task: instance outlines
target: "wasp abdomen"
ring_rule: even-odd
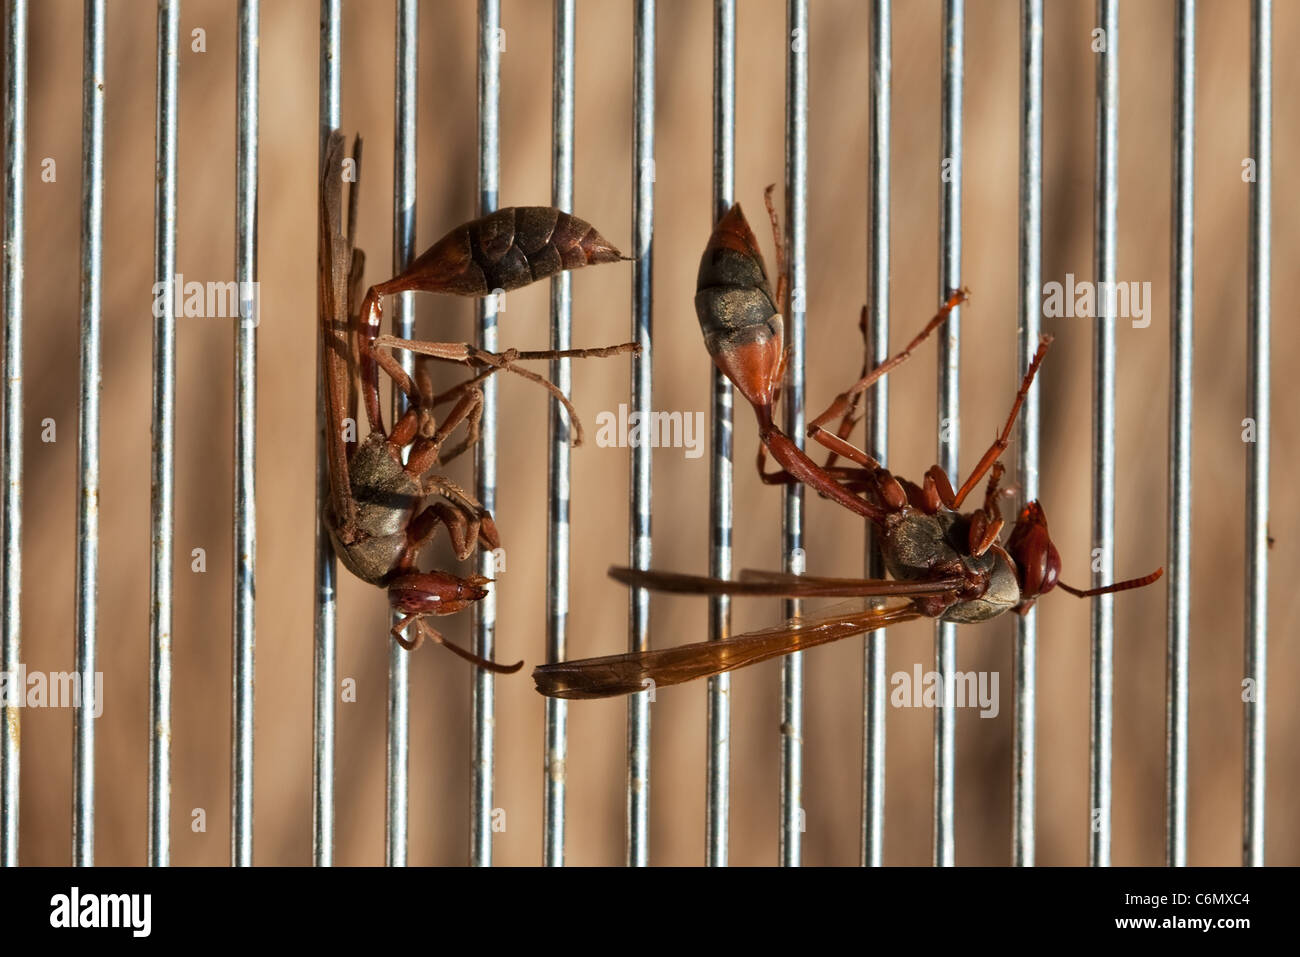
[[[415,261],[405,275],[419,274],[433,290],[478,298],[498,290],[510,291],[558,273],[588,265],[617,261],[621,254],[586,221],[552,207],[507,207],[454,229]]]
[[[757,243],[740,207],[738,203],[731,208],[714,229],[700,263],[695,301],[697,315],[708,351],[718,365],[752,403],[761,406],[770,404],[774,373],[779,366],[783,351],[783,327]]]
[[[696,311],[709,351],[715,354],[720,347],[744,343],[779,335],[778,311],[774,302],[761,254],[740,206],[736,203],[717,225],[702,257],[697,278]]]

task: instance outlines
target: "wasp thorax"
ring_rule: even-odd
[[[979,556],[970,555],[968,548],[968,518],[947,510],[934,515],[910,509],[890,515],[881,549],[888,572],[897,580],[922,581],[941,576],[960,575],[970,583],[955,602],[939,598],[917,598],[916,603],[925,614],[955,623],[971,623],[987,620],[1014,608],[1020,601],[1021,593],[1015,570],[1006,553],[996,546]]]
[[[351,485],[357,508],[354,526],[350,529],[339,528],[337,516],[328,515],[328,524],[339,558],[350,571],[366,582],[382,583],[400,561],[406,550],[408,521],[422,494],[420,484],[405,471],[402,463],[381,433],[372,432],[357,448],[349,464]]]

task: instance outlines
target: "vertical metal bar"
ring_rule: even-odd
[[[655,29],[655,0],[636,0],[634,11],[634,86],[633,301],[632,334],[642,353],[632,361],[632,411],[645,420],[652,408],[652,244],[654,211]],[[626,817],[626,863],[630,866],[648,866],[649,859],[650,740],[650,698],[653,688],[628,697],[628,763]],[[640,569],[649,568],[651,558],[652,450],[642,442],[631,450],[630,565]],[[646,589],[631,589],[629,600],[629,651],[649,650],[649,594]]]
[[[393,264],[394,276],[405,270],[415,254],[416,211],[418,48],[418,7],[415,0],[396,0],[394,133]],[[409,651],[394,641],[389,641],[387,716],[385,861],[388,866],[406,866],[408,853],[409,797]],[[413,338],[414,294],[406,291],[395,299],[393,316],[394,334],[400,338]],[[405,411],[408,402],[399,389],[393,387],[394,421]],[[415,355],[402,350],[398,360],[408,375],[415,375]],[[390,626],[402,617],[392,612]],[[403,450],[404,460],[410,450]]]
[[[479,215],[485,215],[496,210],[498,202],[499,166],[500,28],[500,0],[479,0],[478,99],[478,151]],[[494,680],[491,672],[475,667],[472,672],[471,819],[470,863],[474,866],[492,865],[491,826],[494,765]],[[498,386],[496,378],[489,378],[481,384],[484,398],[479,442],[475,446],[477,498],[488,512],[495,513],[497,462],[496,458]],[[473,630],[474,653],[486,658],[493,657],[496,622],[496,584],[489,586],[489,595],[474,605]],[[479,347],[494,352],[498,346],[498,304],[494,295],[478,302],[477,338]],[[494,555],[480,549],[480,574],[494,578]]]
[[[1021,81],[1019,272],[1017,379],[1028,365],[1041,335],[1041,304],[1043,68],[1043,0],[1021,0]],[[1014,866],[1033,866],[1035,859],[1036,759],[1036,611],[1018,617],[1014,657],[1015,714],[1014,719],[1012,861]],[[1017,475],[1025,502],[1037,499],[1039,492],[1039,385],[1035,380],[1027,396],[1018,421]]]
[[[964,55],[964,0],[944,0],[944,62],[942,75],[940,209],[940,302],[961,285],[961,219]],[[934,800],[934,864],[949,867],[955,863],[954,815],[956,759],[955,754],[956,711],[948,697],[935,711]],[[958,475],[960,427],[960,309],[954,309],[942,330],[939,341],[938,463],[952,478]],[[947,622],[936,625],[936,670],[947,689],[956,673],[956,625]]]
[[[736,11],[734,0],[714,0],[713,111],[713,171],[712,220],[716,223],[735,202],[735,105]],[[720,578],[732,577],[733,481],[733,388],[730,380],[710,364],[712,393],[710,478],[709,575]],[[706,865],[727,866],[729,854],[728,842],[730,801],[730,674],[723,673],[707,680],[706,833]],[[729,595],[709,598],[709,640],[724,640],[731,635],[731,607]]]
[[[4,159],[3,309],[4,348],[3,357],[4,401],[3,424],[3,564],[0,568],[0,613],[4,618],[0,640],[0,666],[10,675],[18,673],[21,655],[22,489],[23,457],[23,339],[24,243],[27,76],[27,0],[7,0],[4,39]],[[18,703],[9,697],[3,708],[4,733],[0,738],[0,866],[17,866],[19,829],[20,711]]]
[[[330,495],[328,467],[325,445],[325,416],[322,393],[317,392],[317,413],[313,660],[313,866],[332,866],[334,862],[336,708],[337,696],[337,565],[330,534],[323,520],[323,508]],[[341,127],[341,73],[342,69],[341,0],[320,0],[319,96],[320,131],[318,165],[322,164],[330,131]],[[316,342],[317,370],[320,366],[320,341]]]
[[[176,267],[177,135],[179,32],[179,0],[159,0],[157,22],[155,245],[155,289],[161,289],[161,309],[155,309],[153,357],[151,549],[150,734],[147,855],[150,866],[165,866],[170,863],[172,623],[174,518],[175,358],[175,317],[173,284]]]
[[[1093,587],[1113,581],[1115,433],[1115,330],[1114,299],[1102,291],[1115,288],[1118,187],[1118,0],[1097,0],[1097,20],[1102,47],[1096,52],[1096,175],[1094,221],[1095,280],[1098,284],[1098,304],[1094,343],[1093,392]],[[1090,776],[1090,865],[1110,866],[1111,800],[1113,657],[1113,594],[1092,598]]]
[[[233,866],[251,866],[253,862],[255,596],[256,536],[255,485],[256,415],[256,355],[259,300],[257,293],[257,208],[259,121],[259,0],[240,0],[238,11],[236,187],[236,241],[235,268],[242,308],[235,346],[234,606],[231,858]]]
[[[569,598],[571,463],[569,422],[558,400],[552,399],[550,406],[548,482],[547,631],[547,662],[562,661],[566,655]],[[552,206],[572,213],[574,188],[575,86],[575,0],[554,0]],[[567,741],[567,701],[548,697],[545,702],[543,799],[544,805],[543,863],[547,866],[564,866]],[[551,349],[568,350],[572,346],[571,281],[568,271],[562,271],[551,280]],[[550,362],[550,378],[566,397],[571,393],[571,359],[558,359]]]
[[[1190,611],[1193,373],[1194,129],[1195,93],[1195,0],[1179,0],[1175,9],[1175,91],[1173,140],[1172,301],[1169,432],[1170,436],[1167,647],[1166,800],[1166,863],[1170,866],[1186,866],[1187,838],[1188,704],[1189,699],[1188,650]]]
[[[871,368],[882,364],[889,356],[891,90],[892,74],[891,0],[873,0],[871,19],[869,159],[869,207],[867,279],[868,324],[865,361]],[[884,629],[866,635],[864,644],[862,839],[862,866],[883,865],[886,770],[886,633]],[[865,395],[866,451],[883,466],[887,464],[889,395],[887,378],[878,381]],[[867,522],[865,567],[868,578],[884,578],[884,569],[871,524]]]
[[[808,71],[809,13],[807,0],[787,0],[786,151],[786,219],[789,280],[788,328],[790,353],[784,390],[786,432],[801,449],[804,445],[805,415],[805,359],[807,274]],[[802,807],[804,666],[803,653],[794,653],[782,659],[782,690],[780,828],[779,856],[782,866],[800,866],[805,815]],[[800,484],[785,486],[783,498],[783,562],[786,572],[804,572],[803,530],[804,487]],[[790,601],[785,604],[787,618],[800,615],[802,602]]]
[[[1265,861],[1266,699],[1268,610],[1268,531],[1270,428],[1271,241],[1272,61],[1272,0],[1253,0],[1251,11],[1251,101],[1250,146],[1257,178],[1250,196],[1248,250],[1248,325],[1247,415],[1254,420],[1257,438],[1247,457],[1246,637],[1245,674],[1253,683],[1253,699],[1245,702],[1245,744],[1243,841],[1245,866],[1262,866]]]
[[[105,21],[103,0],[86,0],[84,7],[81,266],[77,556],[76,561],[76,664],[82,699],[75,713],[73,785],[73,864],[90,867],[94,862],[95,765],[94,756],[95,669],[97,646],[97,602],[100,408],[101,374],[103,151]]]

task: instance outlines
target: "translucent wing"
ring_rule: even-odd
[[[321,166],[318,253],[318,295],[321,374],[321,384],[326,433],[325,442],[329,464],[332,508],[337,520],[346,523],[355,518],[355,504],[351,497],[346,445],[341,430],[341,424],[353,403],[353,365],[349,337],[349,286],[354,264],[353,248],[342,228],[342,166],[345,136],[336,130],[329,135]]]
[[[955,576],[908,582],[885,580],[825,578],[745,569],[736,581],[662,571],[640,570],[616,566],[609,569],[609,576],[626,585],[664,592],[683,594],[784,597],[826,597],[917,596],[941,595],[961,587],[965,580]]]
[[[616,696],[675,684],[730,671],[780,656],[922,617],[911,602],[891,608],[863,608],[861,601],[843,603],[820,616],[789,619],[781,625],[717,641],[705,641],[677,647],[560,662],[537,667],[532,674],[539,693],[551,697],[582,699]]]

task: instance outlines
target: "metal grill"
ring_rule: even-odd
[[[1166,863],[1187,864],[1192,437],[1195,0],[1176,0],[1169,436],[1166,760]],[[165,307],[154,326],[148,863],[170,863],[176,323],[170,284],[176,271],[179,1],[158,3],[154,280],[168,285]],[[1243,864],[1264,863],[1269,436],[1272,9],[1270,0],[1252,0],[1250,22],[1250,154],[1257,166],[1249,194],[1247,410],[1258,440],[1247,448],[1245,675],[1256,693],[1245,705]],[[96,686],[106,16],[103,0],[85,0],[75,664],[85,690]],[[20,661],[23,544],[23,328],[29,46],[25,0],[7,0],[4,45],[3,668],[17,673]],[[257,312],[244,313],[235,340],[234,595],[232,636],[231,864],[252,864]],[[808,0],[787,0],[785,45],[785,212],[792,306],[786,319],[792,350],[784,395],[787,432],[803,436],[808,266],[810,20]],[[632,336],[643,352],[633,361],[630,409],[648,414],[652,408],[656,0],[633,0]],[[1042,325],[1044,9],[1041,0],[1020,3],[1018,371],[1032,356]],[[868,261],[869,365],[879,365],[890,352],[892,4],[874,0],[870,16]],[[317,526],[315,556],[313,863],[335,863],[336,567],[324,526]],[[964,0],[944,0],[941,66],[939,263],[940,297],[962,285]],[[1106,40],[1096,59],[1094,225],[1095,276],[1112,284],[1117,279],[1120,72],[1118,0],[1097,0],[1096,26]],[[258,278],[259,20],[258,0],[240,0],[237,13],[236,281]],[[1094,586],[1115,580],[1116,338],[1114,313],[1096,319],[1092,358]],[[1092,599],[1089,863],[1111,863],[1114,620],[1111,595]],[[419,85],[416,0],[396,0],[393,271],[401,271],[415,253],[416,123]],[[1014,649],[1012,863],[1035,862],[1037,616],[1019,619]],[[570,480],[569,423],[552,400],[549,435],[546,660],[562,660],[569,649]],[[864,639],[861,863],[884,864],[887,692],[883,630]],[[737,4],[714,0],[712,217],[736,201]],[[779,863],[802,863],[804,673],[802,655],[785,658],[781,674]],[[408,655],[390,642],[387,741],[386,863],[405,865],[408,856],[410,677]],[[498,207],[501,96],[500,0],[478,0],[478,214]],[[733,393],[729,381],[712,370],[708,570],[719,578],[733,575]],[[568,211],[574,205],[576,0],[554,0],[552,204]],[[731,682],[728,674],[707,682],[705,861],[727,865],[732,751]],[[495,716],[494,677],[476,669],[472,680],[469,863],[492,864]],[[649,692],[630,697],[627,712],[626,863],[650,864],[651,738]],[[545,710],[542,862],[565,863],[567,716],[565,701],[547,700]],[[934,714],[933,861],[955,864],[956,710],[939,707]],[[95,730],[90,699],[76,709],[73,777],[73,863],[95,863]],[[938,462],[957,475],[962,329],[955,313],[939,342]],[[320,125],[322,150],[327,132],[342,125],[342,0],[321,0]],[[0,857],[7,866],[19,863],[18,706],[5,706],[6,733],[0,742]],[[652,460],[648,446],[631,450],[630,564],[647,569],[651,562]],[[486,382],[475,493],[494,510],[498,480],[496,379]],[[1036,383],[1020,413],[1016,467],[1023,497],[1038,496],[1040,402]],[[786,571],[803,572],[804,497],[800,487],[787,488],[782,512],[782,561]],[[867,450],[883,464],[889,449],[889,393],[885,382],[866,396]],[[572,346],[570,276],[562,272],[551,284],[551,344],[556,350]],[[629,594],[628,648],[651,647],[650,596],[642,589]],[[495,647],[495,592],[475,607],[474,653],[491,658]],[[956,626],[938,625],[935,671],[950,676],[957,668]],[[477,339],[483,349],[499,347],[496,300],[478,305]],[[727,597],[709,600],[708,638],[727,638],[732,617]],[[404,294],[393,311],[398,337],[412,337],[412,294]],[[572,387],[569,359],[553,362],[549,375],[567,395]],[[317,505],[326,483],[323,449],[317,450]],[[866,575],[883,574],[874,549],[869,548]]]

